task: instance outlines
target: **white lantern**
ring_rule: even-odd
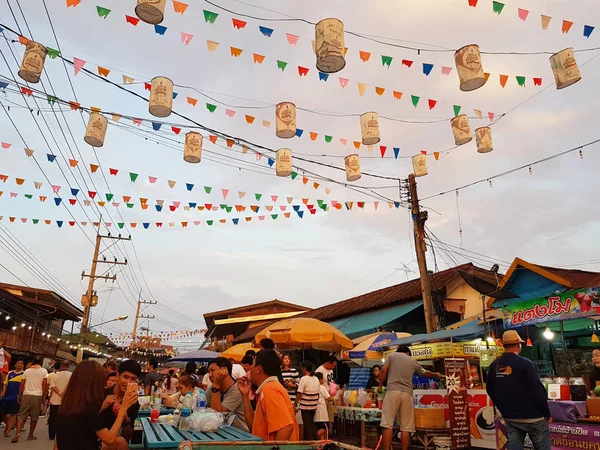
[[[276,137],[287,139],[292,138],[296,135],[296,107],[294,103],[288,102],[282,102],[276,105]]]
[[[419,177],[424,176],[428,174],[427,167],[427,162],[426,155],[422,154],[418,154],[414,156],[413,155],[412,160],[413,170],[415,177]]]
[[[90,145],[94,147],[101,147],[104,145],[104,141],[107,130],[108,123],[108,119],[99,113],[97,112],[92,112],[90,115],[84,138],[85,142]]]
[[[315,27],[315,51],[317,59],[316,66],[318,70],[324,73],[334,73],[343,69],[346,65],[345,58],[345,50],[344,27],[343,23],[339,19],[329,18],[318,22]]]
[[[155,25],[161,23],[164,19],[164,13],[166,5],[166,0],[138,0],[135,8],[135,12],[138,17],[143,21],[149,24]]]
[[[47,53],[46,47],[36,42],[30,41],[26,44],[26,48],[18,75],[24,80],[30,83],[38,83],[42,74]]]
[[[467,143],[472,140],[472,135],[469,124],[468,120],[468,116],[465,114],[461,114],[451,119],[451,125],[454,136],[455,141],[455,145],[459,146]]]
[[[293,170],[292,161],[292,154],[291,149],[283,148],[276,151],[276,175],[282,177],[287,177],[291,175]]]
[[[483,71],[479,46],[475,44],[471,44],[463,47],[455,52],[455,62],[460,84],[460,89],[463,91],[473,91],[483,86],[486,82],[484,71]]]
[[[487,153],[493,151],[492,140],[492,136],[490,127],[480,127],[475,130],[477,149],[477,153]]]
[[[362,145],[372,145],[376,144],[380,142],[380,138],[378,122],[378,114],[375,112],[368,112],[361,115],[360,119],[362,138]]]
[[[581,75],[574,55],[573,48],[566,48],[550,57],[550,63],[555,79],[557,89],[563,89],[581,80]]]
[[[167,117],[171,114],[173,101],[173,82],[168,78],[160,76],[152,79],[151,86],[151,91],[149,103],[149,111],[153,116],[161,118]]]
[[[358,154],[351,154],[345,157],[345,161],[346,177],[348,182],[353,182],[359,180],[361,177],[361,172],[360,159]]]
[[[183,160],[189,163],[198,163],[201,161],[202,149],[202,141],[203,139],[201,134],[196,132],[191,131],[187,133],[185,137],[184,154]]]

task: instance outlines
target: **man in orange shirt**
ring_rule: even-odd
[[[243,398],[245,417],[248,427],[252,430],[252,434],[266,441],[299,441],[299,433],[294,410],[287,391],[279,381],[277,376],[280,372],[281,361],[274,350],[261,350],[257,354],[250,371],[250,376],[238,380],[238,386]],[[255,412],[252,408],[250,401],[251,384],[257,385],[256,395],[257,403]]]

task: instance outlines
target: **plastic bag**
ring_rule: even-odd
[[[150,409],[150,396],[142,396],[138,397],[138,400],[140,407],[141,410],[146,410]]]
[[[190,430],[194,431],[207,432],[215,432],[223,425],[224,421],[223,414],[215,411],[207,411],[205,412],[199,412],[195,413],[188,417],[188,422]]]

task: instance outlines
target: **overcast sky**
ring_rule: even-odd
[[[192,0],[184,16],[174,12],[171,0],[167,5],[163,37],[142,21],[135,27],[125,21],[125,15],[134,16],[134,1],[83,2],[67,9],[63,0],[46,0],[63,56],[85,60],[85,68],[96,73],[98,65],[112,70],[107,78],[121,85],[123,74],[136,80],[128,89],[147,98],[142,82],[157,76],[169,76],[178,86],[173,109],[208,127],[272,149],[288,147],[297,155],[340,168],[360,136],[359,113],[376,110],[380,117],[381,144],[388,148],[382,160],[379,145],[358,150],[364,172],[404,179],[412,169],[409,157],[427,149],[430,175],[417,180],[422,199],[447,190],[451,193],[422,201],[429,211],[428,228],[441,240],[452,246],[453,254],[428,252],[430,270],[470,260],[467,250],[477,252],[473,261],[487,268],[497,261],[503,270],[517,256],[536,263],[596,270],[599,210],[595,205],[599,186],[597,145],[575,152],[509,175],[460,190],[458,200],[454,189],[598,139],[598,81],[600,73],[600,51],[576,52],[583,80],[560,92],[553,85],[548,52],[599,47],[600,29],[586,39],[582,30],[600,11],[596,2],[580,0],[575,6],[556,1],[510,2],[499,16],[492,12],[492,1],[480,0],[474,9],[464,0],[432,0],[427,2],[269,1],[244,2],[221,0],[216,2],[236,15],[199,0]],[[163,228],[130,229],[133,240],[102,252],[107,258],[129,256],[131,265],[118,275],[118,285],[98,281],[99,305],[94,309],[92,324],[127,313],[131,319],[104,329],[130,331],[138,292],[162,305],[145,311],[158,317],[150,322],[151,330],[203,327],[202,313],[276,298],[314,308],[418,276],[407,209],[389,209],[383,199],[375,211],[372,196],[345,188],[343,171],[296,160],[297,166],[341,183],[321,181],[317,190],[301,181],[277,178],[264,158],[204,142],[204,159],[198,166],[183,162],[180,150],[184,135],[176,136],[164,125],[160,133],[132,131],[130,119],[109,127],[104,148],[95,150],[102,169],[89,177],[89,163],[97,163],[93,149],[83,142],[85,127],[78,112],[64,111],[70,133],[61,114],[27,99],[34,112],[12,106],[10,114],[25,142],[0,110],[0,141],[13,144],[10,149],[0,149],[0,173],[9,176],[0,199],[2,222],[68,290],[68,298],[77,302],[87,285],[79,276],[90,268],[93,246],[78,227],[31,224],[31,218],[62,220],[97,220],[97,209],[78,206],[56,207],[49,183],[62,186],[60,196],[68,203],[69,187],[114,194],[120,208],[105,205],[105,222],[164,222]],[[273,196],[278,196],[275,210],[291,195],[299,205],[303,200],[368,201],[364,210],[318,212],[313,216],[258,220],[254,212],[237,213],[167,210],[172,201],[260,205],[263,212]],[[304,22],[255,20],[240,14],[264,18],[303,18],[311,22],[332,16],[343,20],[346,30],[395,44],[391,46],[346,33],[347,66],[320,82],[311,45],[315,27]],[[75,76],[69,64],[67,72],[80,104],[150,120],[147,102],[82,73]],[[31,31],[27,30],[16,0],[0,1],[0,22],[16,30],[9,3],[24,35],[58,49],[42,0],[19,1]],[[456,49],[471,42],[481,45],[484,71],[492,73],[487,84],[475,92],[460,92],[452,51],[425,51]],[[488,111],[504,117],[492,126],[494,152],[478,155],[474,141],[449,152],[455,146],[449,121],[457,104],[470,116],[471,130],[489,124]],[[274,131],[274,105],[282,101],[296,102],[302,138],[279,140]],[[47,59],[44,83],[33,87],[71,101],[75,98],[61,59]],[[9,46],[20,63],[24,47],[1,41],[0,76],[10,78],[19,70]],[[364,176],[354,185],[372,188],[386,198],[398,200],[398,181]],[[0,249],[0,262],[30,286],[49,287],[14,261],[5,244]],[[239,225],[194,226],[192,221],[242,217]],[[203,9],[219,13],[214,24],[205,23]],[[540,14],[554,17],[547,31],[541,29]],[[0,267],[0,281],[21,283]],[[10,93],[1,99],[24,105],[23,97]],[[106,19],[98,17],[96,4],[112,10]],[[561,33],[562,19],[575,22],[568,34]],[[525,23],[517,18],[518,6],[530,11]],[[22,151],[25,146],[34,149],[39,166]],[[121,196],[131,196],[137,205],[127,210]],[[234,29],[231,18],[247,21],[245,29]],[[164,121],[191,126],[187,120],[172,116]],[[269,39],[258,31],[259,25],[275,30]],[[194,35],[188,46],[181,44],[181,32]],[[394,57],[389,69],[381,64],[381,55]],[[208,52],[206,39],[220,43],[215,52]],[[47,160],[48,146],[59,157],[51,165]],[[138,198],[149,198],[150,208],[141,211]],[[230,57],[230,46],[244,50],[239,58]],[[422,63],[434,64],[430,76],[423,75]],[[165,199],[163,212],[154,210],[155,199]],[[372,53],[369,62],[360,61],[359,50]],[[262,64],[253,64],[253,52],[266,57]],[[505,89],[499,84],[499,74],[510,75]],[[67,165],[72,153],[82,172]],[[294,46],[286,41],[286,33],[300,37]],[[368,85],[363,96],[358,95],[357,81]],[[515,76],[526,76],[526,87],[518,87]],[[307,77],[298,77],[298,66],[309,68]],[[199,99],[196,108],[186,104],[187,96]],[[137,183],[130,183],[128,172],[140,173]],[[277,68],[277,59],[288,63],[284,73]],[[251,126],[243,119],[246,113],[257,118]],[[416,109],[411,102],[411,95],[421,96]],[[215,113],[208,112],[205,102],[217,105]],[[375,94],[375,86],[386,88],[382,97]],[[394,159],[392,147],[400,147],[400,158]],[[542,77],[542,87],[534,86],[533,77]],[[474,108],[483,111],[483,120],[476,119]],[[453,68],[448,76],[440,73],[443,66]],[[109,176],[109,168],[119,168],[118,176]],[[414,61],[411,68],[402,65],[402,59]],[[343,90],[339,77],[351,80]],[[401,100],[394,99],[392,91],[403,92]],[[532,55],[500,55],[515,52],[542,54]],[[227,117],[225,109],[236,110],[235,117]],[[45,204],[36,200],[39,195],[49,196]],[[186,191],[185,183],[195,184],[193,192]],[[190,221],[190,227],[181,229],[180,221]],[[215,187],[209,196],[201,186]],[[273,121],[270,128],[263,127],[262,120]],[[33,181],[45,182],[38,192]],[[17,187],[15,176],[27,181]],[[221,188],[231,191],[224,201]],[[93,240],[90,225],[83,230]],[[153,135],[171,146],[157,144]],[[438,101],[430,111],[428,99]],[[319,133],[314,143],[307,134]],[[171,190],[166,180],[178,181]],[[420,54],[403,46],[423,49]],[[147,176],[159,178],[152,185]],[[254,193],[264,194],[256,203]],[[249,193],[239,200],[238,191]],[[442,152],[435,162],[433,152]]]

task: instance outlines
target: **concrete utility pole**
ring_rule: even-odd
[[[135,318],[132,332],[132,336],[130,346],[131,350],[135,348],[135,340],[137,332],[138,326],[138,319],[154,319],[155,317],[154,315],[150,316],[151,315],[140,315],[140,309],[142,304],[154,305],[158,303],[155,301],[143,301],[141,298],[141,289],[140,291]]]
[[[427,249],[424,237],[425,237],[424,225],[428,217],[427,211],[420,211],[415,175],[411,173],[409,176],[409,184],[411,207],[412,216],[414,224],[414,230],[415,248],[420,275],[422,296],[423,301],[425,318],[427,333],[431,333],[437,330],[437,322],[435,313],[433,307],[426,257],[425,253]]]
[[[100,279],[116,281],[116,275],[96,275],[97,263],[116,265],[127,265],[129,261],[117,261],[116,258],[112,261],[104,257],[100,261],[99,257],[101,244],[103,239],[118,240],[131,240],[131,236],[124,238],[120,236],[104,235],[100,235],[100,224],[102,219],[101,216],[98,225],[95,247],[90,274],[86,274],[83,270],[81,277],[89,279],[87,292],[82,297],[82,304],[85,308],[80,331],[80,336],[85,343],[85,336],[89,328],[89,324],[91,308],[97,304],[97,298],[95,295],[94,286],[95,280]],[[79,349],[77,356],[77,362],[81,362],[83,358],[83,350]]]

